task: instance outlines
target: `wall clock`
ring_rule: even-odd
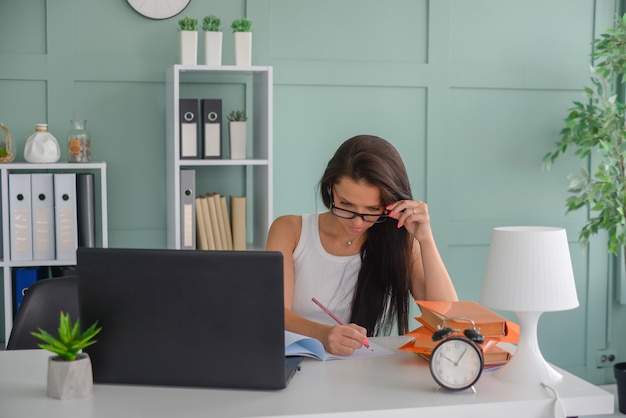
[[[135,11],[143,16],[153,19],[166,19],[177,15],[185,9],[191,0],[127,0],[127,2]]]

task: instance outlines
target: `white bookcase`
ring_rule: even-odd
[[[166,130],[167,226],[168,248],[181,249],[181,222],[180,203],[181,199],[180,170],[191,169],[196,171],[196,196],[214,192],[226,196],[246,196],[247,249],[263,249],[272,217],[273,165],[272,156],[273,118],[273,76],[272,67],[262,66],[243,67],[237,66],[194,66],[174,65],[166,71]],[[199,99],[222,99],[222,159],[180,159],[180,129],[179,102],[180,98]],[[245,110],[248,120],[247,159],[233,160],[229,158],[227,115],[233,110]]]
[[[13,271],[18,268],[25,267],[45,267],[75,265],[77,260],[55,260],[17,261],[11,260],[11,250],[9,209],[9,175],[13,173],[78,173],[83,172],[94,173],[95,190],[101,192],[95,196],[96,204],[96,226],[100,228],[96,232],[98,246],[108,247],[107,187],[106,163],[102,162],[92,163],[60,163],[44,164],[22,163],[8,163],[0,164],[0,187],[2,226],[2,247],[0,263],[0,268],[2,272],[4,295],[4,317],[5,331],[4,340],[6,345],[13,325],[13,299],[14,293],[13,278]]]

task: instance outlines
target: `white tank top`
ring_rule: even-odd
[[[349,256],[337,256],[327,253],[321,243],[318,222],[319,214],[308,215],[302,215],[302,228],[300,238],[294,253],[294,264],[295,276],[294,295],[292,303],[292,311],[312,321],[329,324],[336,325],[335,321],[310,299],[314,297],[317,299],[344,322],[349,323],[351,305],[358,275],[361,265],[360,254]]]

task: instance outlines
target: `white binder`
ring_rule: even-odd
[[[33,249],[33,260],[55,260],[54,207],[53,182],[53,174],[49,173],[32,173],[31,178],[32,237]]]
[[[76,173],[54,173],[54,180],[55,227],[56,249],[56,260],[67,260],[69,264],[75,264],[77,244],[78,240],[77,235],[77,213],[76,190]]]
[[[195,170],[180,170],[180,191],[181,195],[180,200],[181,222],[181,249],[196,249],[196,216],[195,199],[196,195],[195,190]]]
[[[31,174],[9,174],[8,182],[9,184],[9,206],[10,254],[11,260],[15,260],[24,261],[33,259],[32,233],[31,230],[32,225],[31,218]]]

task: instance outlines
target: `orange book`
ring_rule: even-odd
[[[441,342],[439,341],[432,341],[432,331],[424,326],[422,326],[406,334],[408,336],[414,337],[414,340],[408,342],[399,348],[399,350],[410,351],[415,352],[427,360],[429,360],[433,349]],[[485,363],[489,365],[502,363],[508,361],[512,356],[510,352],[497,345],[499,338],[485,338],[485,343],[477,345],[482,349]],[[456,334],[462,336],[462,332]]]
[[[472,319],[482,335],[486,337],[503,337],[509,334],[512,323],[502,316],[474,301],[457,301],[453,302],[433,301],[416,300],[422,315],[416,319],[431,330],[435,330],[442,325],[445,319],[454,317]],[[471,323],[467,321],[450,319],[446,321],[446,326],[455,329],[463,330],[471,327]]]

